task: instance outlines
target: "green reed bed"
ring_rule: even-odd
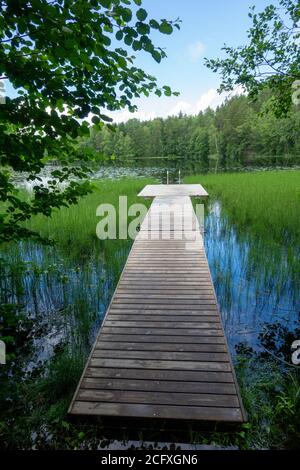
[[[209,202],[216,200],[221,202],[221,211],[223,219],[228,219],[229,225],[236,229],[237,240],[246,242],[249,248],[247,268],[247,274],[257,281],[257,285],[264,283],[266,287],[272,288],[279,298],[287,287],[287,281],[289,290],[293,285],[293,292],[295,297],[300,297],[300,171],[295,170],[291,171],[272,171],[268,172],[216,174],[196,175],[185,178],[185,183],[202,183],[210,194]]]
[[[60,247],[66,248],[70,254],[88,254],[95,243],[101,243],[96,236],[96,225],[100,218],[96,216],[96,209],[101,204],[113,204],[118,214],[119,200],[119,196],[127,196],[128,200],[128,206],[133,203],[150,203],[136,196],[144,186],[154,180],[138,178],[137,180],[124,178],[116,181],[109,180],[95,181],[93,184],[93,192],[81,199],[79,203],[68,208],[62,208],[54,213],[51,218],[40,216],[35,217],[28,225],[29,228],[39,231],[41,235],[54,239]],[[117,224],[119,219],[117,218]]]
[[[271,171],[267,172],[219,174],[196,175],[185,178],[185,183],[194,183],[201,182],[213,198],[220,198],[226,210],[230,214],[232,222],[240,228],[249,229],[258,236],[266,236],[281,244],[300,243],[300,171]]]

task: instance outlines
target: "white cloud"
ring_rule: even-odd
[[[202,111],[204,111],[208,108],[216,109],[219,106],[224,102],[228,95],[228,93],[224,93],[220,94],[217,91],[217,89],[211,88],[206,92],[201,95],[200,99],[196,102],[195,109],[196,113],[198,113]]]
[[[114,123],[118,123],[125,122],[131,119],[138,119],[142,121],[151,120],[156,119],[157,115],[155,111],[148,112],[140,111],[133,113],[127,110],[121,110],[123,111],[118,111],[111,113],[105,113],[107,114],[112,118],[113,118]]]
[[[186,101],[179,98],[178,99],[172,98],[171,106],[168,110],[167,104],[166,106],[167,101],[164,101],[164,107],[160,106],[160,101],[155,100],[152,102],[150,98],[147,100],[147,104],[151,109],[142,110],[142,105],[140,105],[140,110],[134,113],[132,113],[125,109],[120,111],[110,112],[103,112],[112,118],[114,123],[126,122],[131,119],[138,119],[142,121],[152,120],[158,117],[162,117],[165,118],[169,116],[175,116],[182,112],[183,114],[196,115],[209,108],[214,109],[214,110],[223,103],[227,99],[244,93],[242,87],[236,87],[234,91],[230,92],[224,92],[220,94],[218,93],[216,88],[210,88],[199,97],[199,99],[193,102]],[[92,114],[90,114],[88,120],[90,123],[92,118]]]
[[[192,105],[186,101],[180,100],[173,106],[167,114],[171,116],[179,114],[181,112],[185,114],[187,114],[191,111]]]
[[[189,57],[192,62],[197,62],[198,60],[203,54],[205,50],[205,45],[200,41],[198,41],[194,43],[187,46],[187,52]]]
[[[168,111],[168,115],[172,115],[177,114],[181,111],[184,113],[194,115],[206,110],[206,109],[210,108],[215,110],[216,108],[224,103],[227,98],[244,94],[243,88],[239,86],[234,90],[230,92],[224,92],[220,94],[218,93],[217,89],[213,88],[210,89],[201,95],[198,101],[191,103],[184,101],[180,101]]]
[[[103,110],[105,111],[102,112],[107,116],[113,119],[113,123],[118,124],[124,122],[126,122],[131,119],[137,119],[141,121],[146,121],[156,119],[157,115],[155,111],[149,112],[139,111],[132,113],[128,110],[124,109],[126,110],[112,112]],[[89,113],[88,117],[86,119],[91,125],[92,123],[92,119],[94,115],[95,114]]]

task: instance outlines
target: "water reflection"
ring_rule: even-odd
[[[103,246],[98,244],[88,258],[75,262],[64,255],[58,247],[41,246],[34,243],[21,243],[12,247],[2,254],[0,266],[0,300],[2,305],[10,304],[16,306],[17,310],[26,321],[20,320],[20,330],[28,329],[26,343],[21,350],[22,362],[25,370],[32,370],[35,366],[45,362],[61,349],[69,348],[70,352],[79,351],[86,355],[94,341],[113,293],[123,266],[127,258],[130,247],[130,242],[111,241]]]
[[[153,167],[145,166],[137,167],[113,165],[105,166],[102,165],[99,169],[92,168],[89,176],[90,180],[97,180],[101,179],[110,180],[117,180],[123,178],[133,178],[154,177],[159,183],[166,184],[167,182],[167,171],[168,173],[169,183],[177,184],[179,181],[179,170],[175,165],[171,164],[170,166],[161,166]],[[51,172],[62,169],[60,166],[53,164],[47,164],[41,171],[36,179],[32,180],[28,179],[28,173],[14,173],[12,179],[15,185],[29,192],[33,191],[34,186],[39,185],[46,187],[48,186],[50,180],[56,179],[51,176]],[[67,186],[67,182],[60,183],[58,180],[57,184],[62,190]]]
[[[245,231],[241,234],[234,226],[233,222],[222,208],[219,202],[214,202],[209,206],[206,222],[205,246],[225,329],[231,352],[235,353],[234,346],[241,342],[246,342],[254,348],[258,348],[258,336],[263,330],[265,324],[278,322],[292,329],[296,324],[300,308],[299,285],[299,257],[296,250],[273,244],[267,237],[264,239],[255,237],[253,233]]]

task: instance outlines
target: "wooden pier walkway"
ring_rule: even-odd
[[[209,268],[202,242],[201,230],[189,196],[207,196],[206,191],[199,185],[155,185],[144,188],[140,195],[146,197],[155,197],[132,248],[96,341],[68,412],[73,415],[107,416],[135,418],[161,418],[175,420],[187,420],[240,423],[246,420],[221,321]],[[180,220],[183,206],[186,225],[180,227]]]

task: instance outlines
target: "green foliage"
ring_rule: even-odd
[[[300,380],[299,371],[295,370],[287,371],[282,369],[278,363],[270,358],[266,359],[259,354],[252,353],[251,355],[239,355],[238,362],[236,368],[237,375],[241,388],[241,392],[244,404],[248,412],[248,426],[244,433],[242,443],[243,448],[266,449],[299,449],[300,397]]]
[[[193,159],[199,159],[205,169],[209,167],[209,157],[210,147],[209,136],[208,131],[204,128],[198,128],[192,135],[190,141],[190,154]]]
[[[136,109],[133,100],[149,93],[172,95],[170,87],[159,88],[155,78],[136,66],[133,51],[140,50],[150,55],[159,63],[166,55],[165,51],[154,45],[151,39],[151,32],[158,29],[162,34],[170,34],[175,26],[179,27],[179,20],[173,21],[148,19],[148,13],[141,7],[134,16],[135,5],[140,6],[142,1],[122,0],[57,1],[36,0],[32,2],[1,2],[0,23],[0,78],[10,82],[19,95],[15,98],[6,98],[6,103],[0,106],[0,200],[4,202],[0,219],[0,241],[37,237],[34,233],[24,228],[23,223],[38,213],[50,216],[54,208],[76,204],[79,198],[90,191],[89,185],[80,181],[87,176],[88,167],[83,164],[93,159],[93,155],[79,151],[76,139],[89,134],[89,119],[92,115],[92,121],[95,127],[99,128],[111,120],[104,112],[128,108],[131,112]],[[11,170],[28,172],[28,178],[34,180],[43,168],[46,156],[61,162],[64,166],[59,175],[53,174],[48,188],[39,183],[35,186],[32,199],[23,202],[11,181]],[[63,191],[57,182],[68,182],[72,181]],[[118,47],[112,46],[114,37],[121,43]]]
[[[178,160],[178,165],[185,168],[188,163],[197,164],[203,169],[215,169],[216,163],[223,168],[231,168],[247,166],[271,166],[277,164],[290,166],[294,163],[299,163],[300,149],[300,111],[295,110],[290,112],[285,118],[278,118],[272,113],[264,114],[263,111],[268,101],[269,95],[265,93],[259,95],[255,104],[245,96],[234,97],[228,100],[214,112],[210,108],[196,116],[189,116],[181,114],[163,119],[159,118],[144,122],[133,119],[118,125],[111,129],[105,128],[99,131],[94,130],[89,139],[85,140],[85,145],[101,155],[108,157],[115,156],[117,163],[135,162],[141,164],[152,164],[160,159]]]
[[[262,13],[256,13],[255,6],[251,8],[249,15],[252,21],[252,25],[248,32],[249,43],[245,46],[235,47],[224,46],[222,50],[226,53],[226,59],[206,59],[206,65],[215,72],[220,72],[222,80],[220,90],[232,90],[237,86],[241,86],[248,91],[251,97],[256,97],[261,90],[270,89],[272,94],[269,105],[278,116],[285,116],[292,107],[292,83],[300,79],[300,54],[299,45],[300,31],[299,27],[300,13],[299,0],[280,0],[278,8],[271,4]]]

